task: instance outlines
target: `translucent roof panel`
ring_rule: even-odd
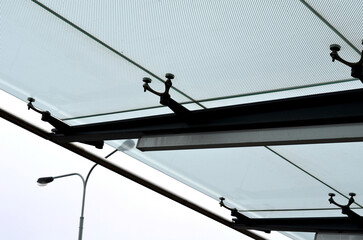
[[[181,2],[169,1],[121,1],[104,1],[42,1],[45,5],[140,64],[160,76],[167,72],[172,72],[179,78],[174,85],[180,90],[197,100],[251,93],[284,88],[337,81],[349,78],[350,70],[341,64],[331,62],[329,45],[336,42],[344,47],[344,56],[354,60],[360,56],[352,49],[330,28],[315,15],[312,11],[299,1],[230,1],[226,2],[210,1],[185,1]]]
[[[363,177],[360,170],[363,169],[362,155],[363,143],[358,142],[356,143],[346,143],[324,144],[300,145],[271,147],[271,149],[285,157],[295,164],[308,172],[314,176],[318,176],[323,181],[334,187],[337,190],[345,194],[352,192],[358,194],[355,198],[357,203],[363,206],[363,191],[360,184],[363,182]]]
[[[0,30],[1,42],[0,67],[0,88],[13,95],[24,100],[31,96],[36,99],[35,105],[50,112],[60,118],[66,118],[122,111],[141,108],[159,106],[159,98],[149,93],[144,93],[142,78],[147,75],[144,71],[105,48],[101,45],[43,9],[31,1],[6,1],[1,3],[1,26]],[[172,89],[171,94],[176,101],[183,102],[191,101]],[[157,80],[152,83],[156,89],[164,89],[164,84]]]
[[[343,205],[347,204],[350,192],[356,192],[355,202],[351,207],[357,213],[363,216],[363,195],[360,185],[363,179],[359,171],[363,168],[363,164],[360,160],[362,155],[363,143],[335,143],[333,144],[320,144],[277,146],[212,149],[162,151],[142,152],[136,149],[129,150],[125,152],[131,156],[152,167],[210,196],[216,200],[217,205],[220,196],[225,196],[227,205],[238,208],[242,214],[254,218],[283,218],[306,217],[343,217],[340,209],[329,203],[328,193],[336,193],[335,200]],[[288,233],[282,232],[293,239],[314,239],[314,233]],[[107,142],[116,148],[122,145],[122,141]]]
[[[333,208],[328,201],[328,193],[333,192],[337,194],[337,199],[345,202],[349,192],[346,186],[340,186],[320,178],[319,173],[315,176],[296,165],[269,147],[249,147],[245,148],[235,148],[192,150],[139,152],[136,148],[127,153],[145,163],[218,200],[222,196],[226,198],[228,203],[241,210],[268,210],[270,216],[282,216],[281,212],[273,210],[288,209],[308,209]],[[309,213],[302,213],[298,211],[293,211],[284,214],[291,217],[304,215],[309,217]],[[259,212],[247,211],[247,216],[260,216]],[[330,216],[333,212],[319,211],[321,216]],[[341,173],[332,173],[332,177]],[[115,148],[119,144],[114,142]]]
[[[30,96],[35,97],[37,106],[73,124],[112,120],[159,114],[167,110],[161,110],[158,97],[148,92],[143,92],[141,79],[146,76],[153,77],[152,87],[160,91],[164,90],[163,77],[167,71],[176,75],[171,95],[177,101],[196,109],[272,99],[323,92],[351,89],[361,86],[349,78],[350,70],[341,63],[331,63],[329,45],[334,42],[343,46],[342,56],[351,59],[358,59],[357,51],[353,48],[304,4],[298,1],[277,2],[267,1],[231,1],[227,2],[201,1],[174,2],[114,1],[45,1],[39,2],[18,0],[3,2],[2,7],[0,87],[9,93],[25,101]]]
[[[362,13],[361,9],[363,9],[363,2],[359,0],[340,1],[338,0],[327,0],[323,1],[315,0],[306,0],[305,2],[313,8],[319,15],[325,19],[339,32],[354,46],[359,50],[363,49],[362,48],[363,30],[359,25],[363,20]],[[358,60],[352,59],[353,62],[357,62]]]

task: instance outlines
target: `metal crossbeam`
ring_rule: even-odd
[[[248,133],[254,135],[260,132],[270,139],[263,139],[253,144],[255,146],[275,142],[280,144],[329,142],[344,141],[362,141],[363,132],[360,136],[360,130],[355,133],[355,128],[360,129],[363,122],[363,89],[358,89],[333,93],[323,94],[270,101],[194,111],[183,117],[172,114],[92,124],[72,126],[70,131],[63,133],[59,131],[51,136],[54,141],[65,142],[99,141],[108,140],[153,137],[175,137],[175,134],[210,134],[234,132]],[[301,139],[308,129],[312,131],[317,128],[325,129],[336,132],[335,136],[321,136],[312,134],[305,139]],[[349,130],[354,135],[341,137],[338,129]],[[278,139],[278,135],[284,131],[291,135],[289,139]]]

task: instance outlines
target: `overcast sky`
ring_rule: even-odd
[[[61,175],[76,172],[86,177],[87,173],[94,163],[37,136],[7,121],[0,118],[0,140],[1,152],[0,185],[1,193],[0,216],[0,233],[1,239],[77,239],[82,196],[82,183],[79,177],[75,176],[57,179],[45,187],[41,187],[36,184],[36,180],[40,177]],[[181,239],[232,239],[241,240],[249,238],[210,219],[98,165],[92,173],[88,184],[86,197],[83,239]],[[218,202],[203,195],[196,194],[189,188],[181,187],[175,182],[140,163],[121,152],[117,152],[108,160],[128,168],[160,185],[168,186],[177,193],[202,205],[224,215],[230,219],[228,212],[219,208]],[[26,104],[20,101],[15,101],[4,92],[0,92],[1,107],[30,119],[35,123],[41,123],[40,116],[26,111]],[[107,145],[103,151],[94,149],[99,155],[105,156],[113,150]],[[284,239],[280,235],[266,235],[274,239]]]

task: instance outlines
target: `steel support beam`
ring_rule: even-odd
[[[234,227],[241,230],[244,229],[266,231],[266,232],[273,231],[280,231],[303,232],[330,232],[334,233],[338,232],[351,233],[363,233],[362,225],[353,221],[347,217],[334,217],[328,218],[286,218],[278,219],[280,218],[272,219],[250,219],[250,221],[243,223],[235,223]]]
[[[51,136],[54,141],[61,142],[77,142],[137,138],[153,136],[168,136],[178,134],[200,134],[232,131],[253,130],[249,133],[266,132],[271,131],[277,136],[279,130],[316,126],[329,126],[333,129],[341,124],[345,126],[363,122],[363,89],[353,90],[285,99],[217,108],[194,111],[190,112],[187,116],[179,117],[175,114],[171,114],[108,122],[76,126],[72,126],[70,132],[63,133],[61,132]],[[325,140],[318,137],[316,141],[312,135],[307,141],[299,140],[299,143],[324,142],[345,140],[336,138],[333,140]],[[346,141],[361,141],[361,136],[354,136],[346,138]],[[288,140],[287,143],[293,143],[295,140]],[[286,144],[283,139],[280,144]],[[261,140],[261,145],[266,144]]]

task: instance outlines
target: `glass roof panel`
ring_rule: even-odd
[[[139,160],[208,195],[217,200],[222,196],[226,198],[226,203],[241,210],[292,209],[332,208],[328,201],[328,192],[335,192],[332,187],[312,177],[278,155],[264,147],[250,147],[246,148],[237,148],[190,150],[164,151],[141,152],[135,148],[126,153]],[[120,142],[113,142],[111,144],[116,147],[121,146]],[[250,214],[257,216],[260,214],[250,212]],[[320,212],[324,215],[324,210]]]
[[[287,158],[293,163],[307,171],[313,175],[318,176],[321,180],[330,184],[338,190],[346,195],[351,192],[358,194],[355,198],[356,202],[362,206],[363,206],[363,191],[361,185],[363,181],[363,176],[361,171],[363,168],[362,155],[363,143],[359,142],[354,143],[345,143],[323,144],[300,145],[282,146],[275,146],[270,148]],[[345,204],[346,200],[342,199],[341,201]]]
[[[353,45],[361,52],[362,48],[363,30],[360,25],[363,20],[362,12],[363,6],[363,2],[360,0],[350,0],[348,1],[330,0],[321,1],[317,0],[307,0],[306,2],[320,14],[324,18],[342,34]],[[360,59],[350,59],[354,62],[356,62]],[[341,51],[342,55],[345,50],[343,47]]]
[[[163,75],[166,71],[174,73],[178,79],[175,86],[195,99],[199,100],[285,88],[337,81],[349,78],[350,70],[341,64],[331,62],[329,44],[338,43],[344,47],[344,56],[355,60],[359,55],[345,43],[342,39],[303,4],[299,1],[230,1],[226,2],[210,1],[153,1],[145,3],[144,1],[109,1],[105,2],[93,1],[45,1],[43,3],[55,11],[140,64],[151,70],[158,75]]]
[[[1,37],[0,72],[0,88],[13,95],[25,101],[30,96],[36,99],[35,106],[48,111],[60,118],[65,118],[129,110],[156,106],[160,106],[158,97],[148,92],[144,93],[142,80],[147,74],[134,65],[126,61],[88,37],[46,11],[31,1],[4,1],[2,5],[0,36]],[[171,94],[176,101],[185,102],[191,101],[172,89]],[[164,84],[155,80],[152,84],[154,88],[164,90]]]

